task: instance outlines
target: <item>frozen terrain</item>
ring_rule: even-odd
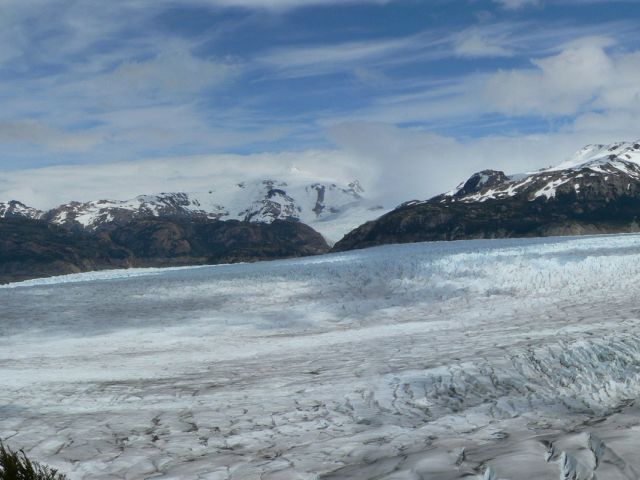
[[[640,235],[615,236],[437,243],[390,246],[306,259],[241,265],[85,274],[10,285],[0,289],[0,437],[35,458],[68,472],[71,479],[153,478],[263,480],[324,479],[436,480],[453,479],[640,479],[640,412],[634,402],[640,391]]]

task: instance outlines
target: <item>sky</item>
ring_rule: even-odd
[[[426,198],[447,190],[476,171],[489,168],[515,173],[560,163],[585,144],[640,139],[640,1],[583,0],[0,0],[0,200],[16,199],[43,209],[74,199],[119,198],[170,190],[188,190],[241,177],[277,177],[293,170],[339,181],[360,180],[368,194],[389,206],[415,198]]]

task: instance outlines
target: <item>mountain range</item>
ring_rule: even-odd
[[[476,173],[453,190],[423,201],[410,201],[372,221],[367,222],[348,234],[334,246],[334,250],[341,251],[383,244],[427,241],[567,235],[632,232],[640,231],[640,141],[629,143],[617,143],[610,145],[589,145],[579,151],[571,158],[560,165],[524,174],[508,175],[501,171],[487,170]]]
[[[84,202],[73,201],[45,211],[29,207],[15,200],[0,204],[0,217],[22,217],[41,220],[77,231],[95,232],[112,230],[137,219],[149,217],[170,217],[203,220],[236,220],[257,223],[270,223],[277,220],[300,221],[319,231],[331,244],[365,221],[379,216],[383,208],[368,201],[364,196],[364,191],[357,180],[341,186],[332,182],[291,183],[272,179],[262,179],[229,184],[220,184],[205,192],[178,192],[143,195],[127,200],[102,199]]]
[[[206,192],[185,192],[138,196],[130,200],[101,200],[67,203],[44,212],[14,200],[0,204],[0,282],[39,276],[107,268],[180,265],[262,260],[349,250],[385,244],[427,241],[634,232],[640,231],[640,146],[639,142],[589,145],[560,165],[522,174],[508,175],[501,171],[487,170],[476,173],[452,190],[426,200],[411,200],[390,211],[369,201],[358,181],[342,185],[331,182],[295,183],[266,179],[217,186]]]
[[[129,200],[113,200],[105,199],[83,202],[73,201],[45,211],[30,207],[16,200],[0,203],[0,283],[39,277],[101,269],[242,262],[293,257],[326,253],[333,242],[364,221],[378,216],[382,208],[368,201],[360,184],[356,181],[342,185],[332,182],[291,182],[263,179],[217,185],[207,192],[181,192],[141,195]]]

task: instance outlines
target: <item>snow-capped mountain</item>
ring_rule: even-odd
[[[88,230],[113,227],[127,223],[136,218],[155,216],[187,216],[191,217],[215,219],[226,213],[222,206],[210,207],[208,211],[200,207],[199,201],[192,199],[187,193],[163,193],[156,195],[142,195],[130,200],[98,200],[86,202],[72,202],[58,206],[46,213],[45,218],[52,223],[68,227],[81,227]]]
[[[294,257],[328,252],[330,244],[363,222],[378,215],[379,211],[364,196],[364,191],[357,181],[345,185],[329,182],[289,182],[268,179],[219,184],[204,192],[185,192],[141,195],[129,200],[98,200],[86,202],[70,202],[43,213],[16,201],[0,204],[0,217],[7,217],[0,224],[0,282],[12,280],[80,271],[137,266],[166,266],[239,262]]]
[[[386,243],[399,243],[419,241],[558,235],[593,233],[631,232],[640,230],[640,141],[636,142],[586,146],[569,159],[557,166],[523,174],[507,175],[502,171],[486,170],[477,173],[451,191],[424,201],[409,201],[379,219],[361,226],[336,245],[336,249],[342,250]]]
[[[0,202],[0,218],[21,217],[35,219],[41,218],[44,213],[36,208],[28,207],[23,203],[16,200],[12,200],[6,203]]]
[[[605,193],[601,188],[594,192],[594,186],[601,181],[607,182],[612,187],[619,186],[631,190],[633,182],[640,181],[640,141],[631,143],[622,142],[609,145],[589,145],[577,152],[574,156],[557,166],[526,174],[506,175],[500,171],[486,170],[475,174],[452,191],[438,198],[444,202],[481,202],[492,199],[502,199],[523,195],[532,200],[542,197],[549,199],[559,194],[568,194],[573,191],[579,198],[587,195]],[[623,183],[617,186],[616,180]]]
[[[294,257],[326,253],[333,242],[365,221],[379,215],[381,207],[375,207],[364,196],[364,191],[357,181],[342,185],[331,182],[307,182],[288,182],[269,179],[222,183],[205,192],[185,192],[142,195],[129,200],[100,200],[85,202],[70,202],[43,213],[16,201],[0,204],[0,232],[0,282],[81,271],[138,266],[168,266],[243,262]]]
[[[129,200],[97,200],[86,202],[72,202],[61,205],[45,213],[29,208],[18,202],[0,204],[0,218],[5,211],[7,215],[41,218],[49,222],[69,228],[93,231],[115,228],[141,217],[185,217],[197,219],[234,220],[263,223],[270,223],[277,219],[299,221],[308,225],[320,232],[330,241],[336,241],[349,231],[366,221],[379,216],[382,208],[370,202],[365,198],[363,189],[357,180],[345,185],[329,182],[290,183],[285,181],[265,179],[218,185],[205,192],[187,192],[162,193],[155,195],[141,195]]]

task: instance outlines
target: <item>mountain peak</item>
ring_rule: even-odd
[[[0,202],[0,218],[21,217],[33,219],[38,219],[42,217],[43,212],[37,209],[27,206],[21,202],[16,200],[12,200],[4,203]]]
[[[315,228],[330,241],[338,240],[347,232],[380,213],[364,196],[365,191],[357,180],[343,184],[331,181],[298,181],[290,179],[264,178],[215,185],[205,192],[164,192],[156,194],[143,194],[127,200],[100,199],[84,202],[72,201],[54,208],[46,213],[31,209],[18,202],[0,204],[0,217],[19,214],[33,218],[42,218],[49,222],[76,230],[110,230],[139,218],[148,217],[175,217],[205,220],[237,220],[256,223],[271,223],[277,220],[299,221]]]
[[[620,142],[608,145],[588,145],[581,149],[572,157],[559,165],[529,173],[506,176],[503,172],[492,170],[484,170],[474,174],[454,190],[434,198],[442,202],[483,202],[489,200],[498,200],[513,197],[521,197],[530,201],[540,198],[548,199],[560,194],[574,194],[580,197],[593,194],[595,184],[609,183],[614,184],[618,190],[626,188],[628,179],[640,180],[640,141],[636,142]],[[602,194],[606,188],[600,184],[597,189],[597,194]]]
[[[640,142],[620,142],[608,145],[589,145],[580,150],[570,159],[557,166],[525,174],[507,176],[502,171],[486,170],[474,174],[454,190],[425,201],[412,201],[351,232],[334,247],[338,251],[389,243],[480,238],[493,238],[626,232],[640,232]]]
[[[502,171],[488,170],[484,170],[474,174],[465,182],[460,186],[454,194],[455,197],[463,197],[470,194],[476,193],[484,189],[496,187],[503,184],[508,181],[508,177]]]
[[[634,163],[640,165],[640,140],[633,142],[618,142],[606,145],[602,144],[592,144],[584,147],[575,153],[572,157],[558,165],[544,170],[546,171],[553,171],[570,169],[575,170],[609,163],[619,161]]]

